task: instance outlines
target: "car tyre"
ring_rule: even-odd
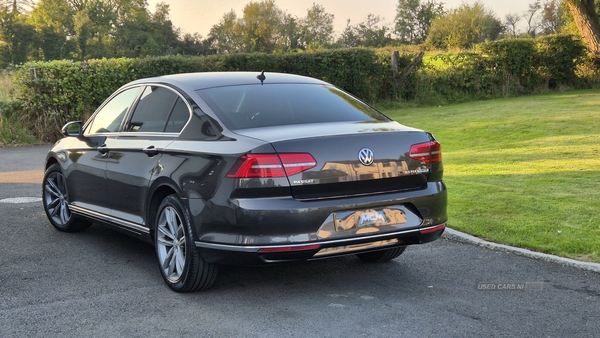
[[[363,261],[375,263],[386,262],[394,259],[401,255],[405,250],[407,246],[399,246],[401,247],[396,247],[382,250],[364,253],[356,254],[357,257]]]
[[[64,232],[74,232],[86,229],[93,223],[76,217],[71,213],[69,207],[69,198],[66,177],[62,174],[61,167],[57,164],[53,164],[45,171],[42,189],[42,199],[45,212],[52,225],[58,230]]]
[[[163,199],[158,209],[155,221],[155,229],[154,236],[157,258],[162,277],[170,288],[177,292],[192,292],[209,288],[214,282],[218,273],[218,265],[204,261],[195,245],[189,214],[181,199],[176,195],[169,195]]]

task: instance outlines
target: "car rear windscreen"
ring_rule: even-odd
[[[259,84],[255,85],[246,85],[210,88],[196,91],[201,97],[219,117],[228,128],[232,130],[282,125],[352,121],[360,122],[375,121],[391,121],[387,117],[376,110],[337,88],[331,86],[316,84]]]

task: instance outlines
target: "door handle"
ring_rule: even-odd
[[[104,144],[100,146],[97,149],[97,151],[101,153],[102,155],[106,155],[104,154],[108,153],[109,149],[106,145],[107,144]]]
[[[148,157],[152,157],[157,155],[159,152],[159,150],[152,145],[144,149],[143,150],[143,151]]]

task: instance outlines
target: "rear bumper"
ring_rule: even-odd
[[[288,196],[227,199],[224,203],[190,208],[196,232],[195,244],[206,261],[223,264],[265,264],[283,262],[303,261],[384,249],[393,247],[431,242],[442,235],[447,220],[447,191],[442,181],[428,182],[426,189],[379,195],[356,196],[346,198],[304,201],[300,201]],[[338,219],[344,223],[358,213],[381,210],[404,215],[404,220],[371,226],[351,228],[339,227]],[[190,204],[200,200],[190,200]]]
[[[400,246],[428,243],[437,239],[444,233],[446,223],[437,225],[403,230],[397,232],[381,234],[376,234],[369,236],[295,244],[269,245],[264,246],[220,244],[200,241],[194,242],[200,251],[203,258],[207,261],[220,264],[231,264],[260,265],[289,262],[298,262],[380,250]]]

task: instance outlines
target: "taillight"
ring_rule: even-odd
[[[286,173],[289,176],[308,170],[316,166],[317,164],[314,158],[310,154],[304,153],[300,153],[296,154],[280,154],[279,156],[280,158]]]
[[[432,141],[430,142],[418,144],[411,146],[410,153],[410,158],[426,163],[436,163],[441,162],[442,158],[441,147],[440,143],[436,141]]]
[[[317,164],[312,155],[304,153],[294,153],[292,154],[252,154],[244,155],[239,159],[238,164],[233,167],[227,175],[228,178],[266,178],[283,177],[293,175],[315,167]]]

